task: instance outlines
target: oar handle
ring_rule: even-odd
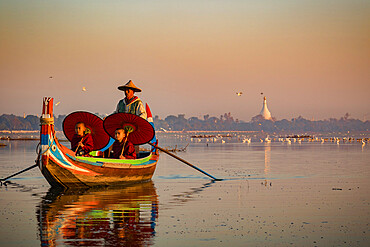
[[[191,167],[206,175],[214,180],[219,181],[223,180],[222,179],[218,179],[204,171],[199,168],[195,166],[183,159],[164,149],[151,143],[147,143],[150,145],[156,148],[157,148],[163,152],[182,162]]]

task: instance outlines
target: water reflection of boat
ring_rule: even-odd
[[[63,191],[53,188],[51,188],[40,204],[37,210],[37,215],[39,224],[41,246],[56,246],[60,245],[77,246],[147,246],[152,244],[158,212],[158,200],[155,187],[151,181],[144,183],[131,185],[126,187],[91,189],[83,191]]]

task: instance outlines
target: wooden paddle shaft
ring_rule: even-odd
[[[147,143],[149,144],[155,148],[157,148],[163,152],[167,154],[184,163],[193,168],[210,177],[214,180],[219,181],[222,179],[218,179],[204,171],[199,168],[195,166],[183,159],[164,149],[151,143]]]
[[[35,164],[25,169],[20,171],[5,178],[1,179],[0,180],[0,181],[4,181],[15,176],[20,174],[24,172],[34,168],[38,166],[38,164]]]

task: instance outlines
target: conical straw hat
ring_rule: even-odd
[[[126,88],[131,89],[135,92],[141,92],[142,90],[134,85],[134,84],[130,79],[129,82],[124,85],[118,87],[119,90],[124,91]]]

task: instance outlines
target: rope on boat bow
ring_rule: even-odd
[[[54,123],[54,117],[40,117],[40,125],[53,125]],[[40,142],[38,144],[36,148],[36,153],[38,154],[38,158],[46,153],[50,148],[53,143],[53,141],[50,141],[50,143],[45,151],[40,154],[40,148],[39,150]],[[52,127],[52,133],[55,134],[55,131]],[[52,136],[55,138],[57,138],[54,135]]]
[[[43,125],[47,125],[54,124],[54,117],[47,118],[45,117],[40,117],[40,124]]]
[[[54,142],[50,142],[50,144],[49,144],[47,149],[43,152],[40,154],[40,150],[39,145],[40,147],[40,142],[39,142],[36,148],[36,154],[38,155],[38,159],[40,155],[41,156],[45,154],[50,148],[53,143]]]

